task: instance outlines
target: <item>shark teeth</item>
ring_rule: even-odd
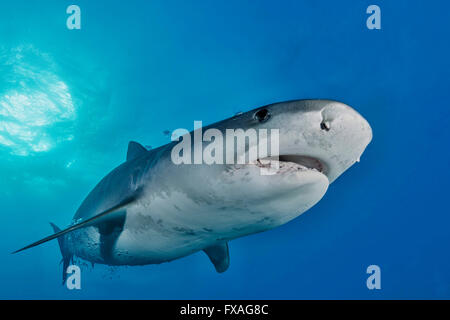
[[[253,164],[263,169],[267,169],[273,172],[280,173],[291,171],[310,171],[319,172],[325,174],[326,170],[326,166],[319,160],[315,158],[307,156],[295,155],[281,155],[278,157],[274,157],[261,159],[257,159]]]
[[[276,170],[278,174],[279,173],[293,172],[304,171],[312,171],[319,172],[321,171],[315,168],[310,168],[298,163],[287,161],[281,161],[272,159],[270,160],[265,159],[263,160],[258,159],[254,163],[257,167],[272,170]]]

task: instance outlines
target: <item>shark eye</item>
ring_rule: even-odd
[[[270,118],[270,114],[268,110],[266,109],[261,109],[257,111],[254,116],[255,119],[262,123],[263,122],[265,122]]]

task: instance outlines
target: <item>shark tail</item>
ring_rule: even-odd
[[[54,239],[58,239],[59,244],[62,257],[62,261],[64,266],[63,273],[63,284],[65,283],[67,276],[66,272],[68,267],[70,263],[73,259],[73,255],[70,251],[67,242],[67,234],[74,231],[91,225],[96,224],[103,218],[111,213],[115,212],[121,209],[137,199],[142,189],[138,189],[135,194],[125,199],[118,204],[96,215],[87,219],[76,224],[71,225],[65,229],[62,230],[52,223],[50,223],[55,233],[11,253],[14,254],[26,250],[44,243]]]
[[[62,284],[64,285],[66,281],[67,277],[67,269],[72,260],[73,255],[72,255],[68,249],[68,247],[66,241],[66,235],[62,235],[57,238],[62,256],[63,267],[62,280]],[[55,233],[61,232],[61,229],[54,224],[50,222],[50,224],[53,229]]]

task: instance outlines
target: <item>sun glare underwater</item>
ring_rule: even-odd
[[[163,1],[74,1],[81,9],[81,30],[69,30],[66,24],[68,3],[61,1],[19,1],[2,1],[0,8],[0,186],[3,207],[0,216],[0,299],[9,299],[410,299],[450,299],[449,215],[447,202],[449,171],[448,88],[450,28],[442,23],[450,7],[443,1],[432,4],[419,1],[377,1],[381,11],[381,30],[371,30],[366,27],[368,1],[334,1]],[[230,266],[226,272],[218,274],[202,251],[168,263],[128,267],[113,267],[76,260],[82,271],[81,290],[69,290],[61,284],[61,256],[56,240],[15,255],[10,252],[52,233],[48,221],[66,228],[82,201],[102,177],[126,160],[128,141],[137,141],[150,150],[170,142],[170,132],[178,128],[192,129],[195,119],[210,124],[258,107],[281,101],[313,98],[332,99],[351,105],[370,122],[374,138],[358,162],[332,184],[321,201],[301,216],[277,228],[229,242]],[[370,265],[379,265],[381,272],[381,290],[369,290],[366,284]]]
[[[3,90],[0,102],[1,107],[0,113],[2,117],[0,143],[11,150],[11,154],[25,156],[30,154],[49,151],[55,145],[62,141],[73,139],[73,135],[67,132],[76,117],[74,104],[67,84],[57,76],[54,63],[48,55],[39,51],[31,45],[25,46],[21,45],[10,49],[3,49],[0,55],[2,63],[2,81],[0,85]]]

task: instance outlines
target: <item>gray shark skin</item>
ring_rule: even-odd
[[[322,198],[330,184],[359,159],[372,137],[372,130],[367,121],[352,108],[340,102],[328,100],[298,100],[272,104],[243,113],[203,128],[203,132],[209,128],[216,128],[224,134],[226,129],[279,129],[279,167],[274,175],[261,175],[259,163],[235,165],[229,164],[175,164],[171,157],[172,148],[179,142],[173,142],[149,151],[134,142],[130,142],[127,160],[103,178],[85,199],[75,214],[69,227],[61,231],[54,225],[55,234],[17,251],[29,248],[57,237],[66,267],[74,255],[90,262],[112,265],[142,265],[166,262],[186,256],[201,250],[206,252],[218,272],[224,272],[229,266],[228,240],[272,229],[295,218],[313,206]],[[236,149],[235,156],[243,156]]]

